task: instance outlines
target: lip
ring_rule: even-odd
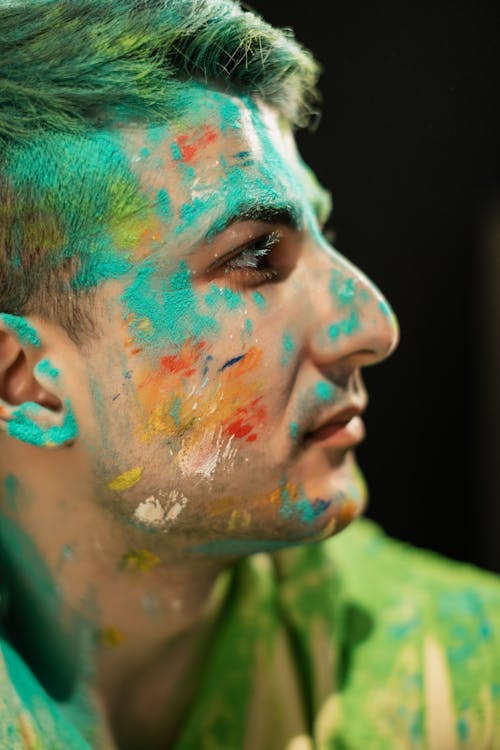
[[[351,406],[340,411],[328,419],[324,421],[315,429],[306,433],[304,437],[305,444],[316,444],[328,447],[348,448],[353,447],[363,441],[366,433],[364,423],[360,415],[364,409],[360,406]]]

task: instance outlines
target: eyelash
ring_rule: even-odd
[[[279,275],[278,270],[268,265],[261,266],[260,264],[266,261],[270,253],[282,239],[282,233],[275,231],[259,237],[244,246],[222,265],[225,274],[231,274],[232,278],[238,281],[260,283],[276,279]]]

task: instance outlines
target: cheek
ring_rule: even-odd
[[[188,339],[179,349],[166,351],[150,364],[136,367],[134,371],[135,401],[136,412],[133,418],[136,438],[143,444],[159,440],[177,450],[183,446],[199,452],[223,447],[238,450],[243,444],[256,442],[263,433],[267,418],[267,407],[264,393],[265,383],[262,371],[264,355],[260,346],[243,345],[240,352],[226,358],[213,343]]]

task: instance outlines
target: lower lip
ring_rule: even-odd
[[[306,441],[309,443],[319,444],[323,446],[329,446],[341,448],[349,448],[361,442],[365,436],[365,429],[363,421],[359,416],[355,416],[346,423],[333,422],[317,430],[306,435]]]

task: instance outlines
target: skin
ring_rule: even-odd
[[[323,538],[338,531],[363,510],[367,494],[352,448],[329,448],[308,442],[304,436],[347,404],[367,405],[360,369],[384,360],[398,344],[397,322],[381,294],[366,277],[328,244],[321,231],[330,201],[299,157],[290,128],[267,105],[191,84],[190,102],[179,121],[166,127],[123,122],[111,131],[116,148],[126,155],[149,207],[132,248],[116,247],[116,258],[128,260],[125,272],[100,282],[97,299],[103,333],[82,352],[60,327],[33,316],[21,319],[0,318],[0,442],[3,518],[17,534],[16,545],[3,539],[4,559],[31,580],[30,586],[12,582],[16,601],[38,607],[45,623],[33,640],[19,645],[26,659],[34,664],[41,649],[50,650],[50,669],[61,666],[60,690],[69,714],[96,747],[161,748],[175,736],[176,722],[197,684],[192,671],[217,608],[219,574],[242,555]],[[90,697],[96,712],[92,721],[74,718],[75,690]],[[255,256],[255,241],[276,243],[264,259]],[[37,666],[39,681],[49,681],[48,668]]]

